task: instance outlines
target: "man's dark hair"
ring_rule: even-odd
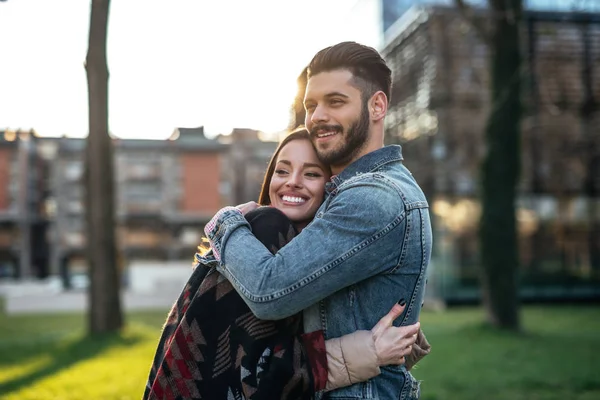
[[[311,61],[308,67],[307,74],[308,78],[322,72],[329,72],[334,70],[343,69],[349,70],[354,75],[353,83],[362,93],[364,99],[370,98],[375,92],[380,90],[385,93],[389,102],[391,98],[391,71],[382,57],[375,49],[355,42],[342,42],[326,48],[318,52]]]

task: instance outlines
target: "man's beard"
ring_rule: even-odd
[[[361,114],[358,120],[352,124],[343,138],[344,141],[340,147],[336,149],[326,150],[322,150],[315,146],[318,157],[322,163],[333,166],[340,166],[349,164],[361,151],[367,143],[369,133],[370,119],[367,102],[363,100],[363,105],[361,110]],[[339,125],[322,125],[315,125],[311,131],[311,137],[315,140],[318,130],[322,129],[326,131],[333,131],[339,134],[343,132],[343,127]]]

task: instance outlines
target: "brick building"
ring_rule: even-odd
[[[141,260],[190,260],[201,240],[204,225],[220,207],[233,201],[229,192],[227,165],[230,147],[218,141],[206,138],[202,128],[178,128],[169,139],[163,141],[115,139],[115,165],[117,241],[122,262]],[[0,263],[2,274],[9,276],[23,276],[57,274],[66,275],[67,270],[77,273],[85,271],[85,256],[83,161],[85,140],[69,138],[39,138],[29,132],[0,132]]]

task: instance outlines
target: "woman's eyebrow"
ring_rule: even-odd
[[[319,168],[320,170],[324,170],[322,166],[320,164],[314,163],[307,163],[309,162],[303,164],[304,169],[305,168],[312,168],[310,167]],[[282,160],[278,160],[277,163],[282,163],[291,166],[292,164],[289,160],[281,159]]]
[[[313,167],[318,168],[322,170],[323,170],[322,166],[318,164],[314,163],[304,163],[304,167],[306,168],[307,167]]]

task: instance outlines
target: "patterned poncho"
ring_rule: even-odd
[[[168,315],[156,352],[144,394],[143,399],[250,399],[255,400],[292,399],[312,399],[315,393],[324,388],[327,377],[326,355],[323,334],[319,331],[308,334],[301,334],[301,316],[297,315],[278,321],[267,321],[256,318],[228,280],[216,270],[216,262],[209,252],[205,257],[197,253],[195,269]],[[246,215],[254,234],[274,253],[294,237],[296,232],[289,221],[273,208],[262,208]]]

